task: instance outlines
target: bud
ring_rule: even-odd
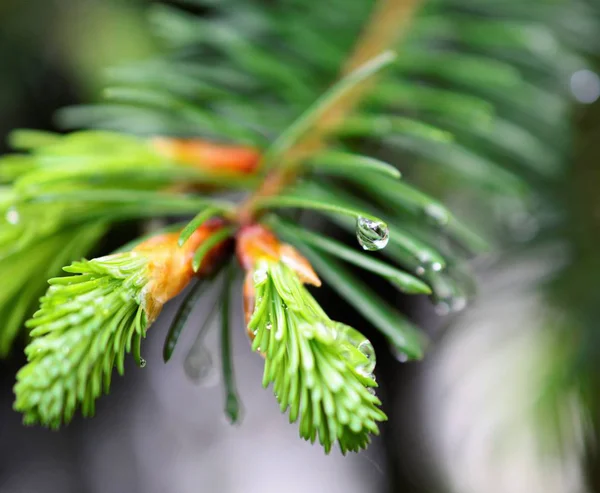
[[[270,230],[261,225],[254,224],[240,229],[236,239],[236,252],[239,262],[246,272],[243,290],[244,309],[246,324],[250,321],[255,305],[255,276],[258,272],[257,267],[262,260],[271,263],[282,262],[293,270],[298,276],[302,283],[320,286],[321,282],[308,261],[293,246],[286,244],[282,244]],[[248,334],[251,340],[255,337],[249,329]]]
[[[152,146],[162,155],[174,161],[218,174],[221,173],[240,174],[244,175],[251,174],[256,170],[261,157],[259,151],[250,147],[219,144],[199,139],[181,139],[157,137],[152,140]]]
[[[148,260],[147,268],[149,281],[144,292],[144,302],[147,315],[150,322],[156,319],[165,303],[179,294],[189,283],[195,275],[203,276],[209,274],[214,268],[223,251],[226,241],[217,245],[205,256],[197,273],[193,272],[192,261],[196,250],[210,236],[223,227],[224,223],[221,219],[213,219],[206,222],[196,230],[183,246],[178,246],[179,232],[161,234],[150,238],[133,249],[133,253],[145,256]]]

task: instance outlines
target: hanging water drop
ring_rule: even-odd
[[[384,249],[389,240],[389,227],[383,222],[369,219],[361,216],[357,218],[356,229],[357,240],[364,250],[373,251]]]
[[[358,350],[368,359],[369,363],[365,366],[365,370],[369,373],[367,374],[372,374],[375,368],[376,360],[375,351],[370,341],[365,338],[358,346]]]
[[[203,344],[196,342],[191,348],[184,361],[184,371],[187,377],[196,385],[211,386],[215,385],[217,382],[217,374],[211,354]]]
[[[6,220],[9,224],[13,225],[17,225],[20,221],[20,215],[16,207],[12,206],[7,210],[7,211],[5,215]]]
[[[409,361],[409,356],[404,352],[398,348],[396,347],[392,347],[393,354],[395,358],[398,362],[405,363]]]
[[[356,372],[360,375],[367,378],[371,376],[371,373],[366,365],[357,365],[355,368]]]
[[[450,217],[449,212],[442,206],[438,204],[434,203],[430,203],[424,208],[424,212],[432,223],[437,226],[444,226],[448,224]]]
[[[435,311],[438,315],[443,316],[448,315],[452,310],[451,311],[451,306],[447,301],[443,300],[438,302],[435,305]]]
[[[463,297],[457,297],[453,299],[451,304],[451,308],[453,312],[459,312],[463,310],[467,305],[467,300]]]
[[[140,358],[139,365],[140,368],[145,368],[147,364],[147,362],[144,358]]]
[[[341,351],[342,357],[348,361],[355,369],[360,374],[364,376],[371,376],[376,366],[376,358],[375,351],[369,340],[365,338],[362,334],[350,326],[337,322],[333,322],[326,327],[334,339],[346,344],[346,349]]]
[[[444,268],[444,264],[437,260],[434,260],[431,253],[427,251],[419,251],[416,256],[418,260],[420,265],[416,267],[415,272],[421,276],[428,272],[434,272],[436,273],[442,271]]]
[[[254,272],[253,277],[254,284],[257,285],[261,284],[265,282],[267,278],[267,270],[264,268],[259,268]]]
[[[574,72],[571,77],[570,84],[571,91],[576,100],[585,104],[591,104],[597,101],[600,97],[600,76],[591,70],[585,69]]]

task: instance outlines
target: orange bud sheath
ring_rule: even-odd
[[[248,271],[253,269],[257,261],[264,259],[272,261],[278,261],[280,257],[280,251],[281,245],[278,239],[272,232],[262,225],[254,224],[255,225],[245,226],[240,229],[236,237],[236,253],[241,266]]]
[[[192,267],[192,261],[196,250],[208,237],[223,226],[222,220],[212,220],[207,222],[197,229],[181,248],[178,244],[179,232],[167,233],[155,236],[143,242],[133,249],[133,252],[141,254],[149,259],[148,266],[150,280],[145,290],[145,308],[149,322],[155,320],[165,303],[179,294],[189,283],[195,274]],[[205,257],[198,271],[199,275],[205,274],[210,270],[219,254],[223,244],[219,244]]]
[[[236,238],[236,254],[241,265],[246,271],[243,292],[245,320],[247,325],[253,314],[255,302],[255,292],[253,274],[257,261],[264,260],[271,262],[282,262],[295,271],[302,282],[316,286],[320,286],[321,282],[308,261],[293,247],[287,244],[282,244],[272,232],[262,225],[254,224],[240,228]],[[254,338],[253,332],[247,329],[250,340]]]
[[[177,139],[159,137],[152,139],[152,146],[162,155],[177,162],[215,173],[251,174],[256,170],[261,156],[259,152],[254,148],[242,146],[222,145],[199,139]]]

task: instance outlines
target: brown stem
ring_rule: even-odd
[[[296,179],[299,166],[305,160],[326,146],[328,139],[339,125],[350,115],[368,92],[373,82],[370,78],[354,88],[343,96],[331,107],[323,113],[312,129],[308,132],[291,147],[282,158],[277,168],[268,174],[260,188],[238,207],[237,219],[240,224],[248,224],[254,221],[258,201],[262,198],[278,194]],[[379,0],[354,49],[344,65],[341,74],[343,76],[357,69],[376,56],[394,46],[398,39],[405,34],[409,23],[415,12],[420,0]]]

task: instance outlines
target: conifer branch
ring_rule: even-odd
[[[342,72],[343,75],[349,74],[372,59],[380,53],[395,46],[398,41],[405,35],[421,0],[379,0],[376,5],[369,21],[364,28],[361,36],[355,46],[354,50],[344,65]]]
[[[36,299],[60,267],[86,254],[113,222],[187,214],[192,221],[124,246],[117,255],[73,264],[70,277],[53,280],[39,311],[29,323],[34,337],[27,351],[29,363],[18,375],[16,408],[24,413],[26,422],[41,422],[53,426],[69,420],[78,404],[90,415],[96,398],[127,351],[141,364],[140,339],[163,305],[199,275],[206,282],[230,258],[232,244],[246,276],[243,289],[247,331],[254,349],[265,358],[264,385],[273,384],[277,399],[308,440],[319,439],[327,452],[337,440],[343,452],[364,447],[384,416],[374,395],[373,360],[369,343],[353,329],[329,319],[304,285],[321,286],[321,278],[385,337],[404,359],[422,359],[426,342],[422,332],[345,266],[344,262],[384,278],[405,293],[428,295],[446,311],[462,309],[471,293],[470,281],[462,266],[466,258],[483,250],[482,232],[490,241],[514,214],[497,214],[498,204],[525,211],[526,201],[539,182],[562,175],[561,159],[569,134],[561,124],[568,99],[554,90],[564,82],[564,73],[533,47],[530,37],[500,37],[508,46],[494,44],[511,23],[530,22],[530,12],[546,12],[545,0],[532,0],[524,12],[520,1],[502,2],[432,1],[397,58],[391,52],[414,16],[421,0],[326,1],[298,15],[289,3],[233,0],[213,5],[217,14],[209,19],[162,6],[154,24],[175,55],[113,71],[108,104],[66,110],[72,125],[94,126],[122,132],[79,131],[64,135],[32,131],[15,132],[11,142],[21,153],[0,158],[0,273],[10,281],[0,299],[0,315],[7,321],[0,335],[0,354],[5,354]],[[369,250],[382,249],[385,261],[278,217],[281,208],[316,210]],[[234,421],[240,408],[234,383],[229,330],[229,284],[222,299],[222,351],[227,414]],[[181,307],[165,343],[164,359],[168,361],[192,309],[208,282],[193,288]],[[430,183],[399,182],[398,149],[411,162],[440,167],[422,174]],[[461,191],[461,202],[477,204],[459,220],[440,200],[449,189]],[[557,27],[546,23],[562,53],[578,69],[585,62]],[[210,195],[241,188],[253,194],[240,205]],[[257,22],[240,22],[239,6],[247,8]],[[479,222],[487,226],[474,233],[461,220]],[[376,91],[372,85],[395,59]],[[137,258],[137,274],[124,265]],[[582,27],[581,47],[591,39]],[[129,131],[152,137],[128,136]],[[88,301],[105,296],[97,305]]]

